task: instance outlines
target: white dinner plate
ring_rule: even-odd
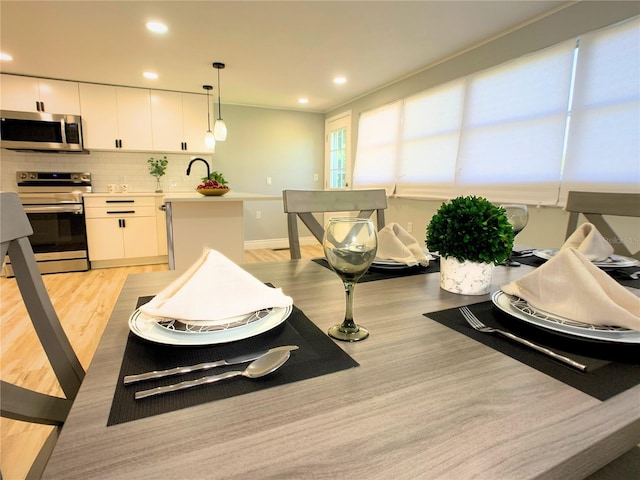
[[[390,260],[377,259],[373,261],[371,266],[378,269],[394,270],[412,268],[415,266],[410,266],[403,263]]]
[[[498,309],[511,316],[546,329],[593,340],[633,344],[640,344],[640,331],[632,330],[619,327],[596,326],[569,319],[536,309],[531,306],[524,300],[499,290],[492,295],[492,302]]]
[[[379,269],[386,269],[391,270],[412,268],[418,265],[410,266],[400,262],[394,260],[388,259],[375,258],[373,262],[372,261],[372,266]],[[425,247],[424,251],[430,261],[436,259],[438,255],[433,252],[429,252]]]
[[[212,332],[244,327],[269,315],[273,308],[259,310],[248,314],[228,318],[223,320],[216,320],[206,321],[208,320],[197,321],[156,317],[154,319],[159,326],[177,333],[192,334],[196,334]]]
[[[265,333],[283,323],[291,314],[293,306],[272,308],[266,316],[244,325],[219,331],[203,332],[189,332],[172,330],[158,324],[158,320],[165,320],[145,314],[138,309],[133,312],[129,319],[130,330],[139,337],[153,342],[169,345],[192,346],[209,345],[232,342]]]
[[[592,261],[593,264],[601,268],[620,268],[634,266],[640,264],[640,260],[628,257],[617,255],[611,255],[606,261]],[[545,250],[534,250],[532,254],[542,259],[548,260],[552,258],[560,251],[556,249],[547,249]]]

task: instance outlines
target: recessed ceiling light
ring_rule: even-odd
[[[158,74],[157,74],[153,72],[148,72],[148,71],[143,73],[143,76],[148,79],[155,80],[158,78]]]
[[[336,84],[343,84],[347,81],[345,77],[340,76],[333,78],[333,82]]]
[[[309,102],[308,98],[299,98],[298,101],[298,103],[303,104],[307,104]]]
[[[11,55],[2,52],[1,54],[0,52],[0,60],[3,61],[9,61],[13,60],[13,57]]]
[[[168,27],[165,25],[159,22],[147,22],[146,27],[151,31],[155,33],[165,33],[168,31]]]

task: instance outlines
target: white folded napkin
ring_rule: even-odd
[[[193,321],[203,320],[214,321],[251,313],[262,309],[274,307],[286,307],[293,304],[292,298],[283,294],[282,290],[267,286],[216,250],[207,250],[186,272],[159,293],[148,303],[140,307],[141,312],[154,316]]]
[[[421,265],[428,266],[430,258],[425,253],[413,236],[396,223],[390,223],[381,229],[377,234],[378,244],[376,258],[395,261],[410,266]]]
[[[535,308],[570,319],[593,325],[617,326],[640,331],[640,299],[596,266],[578,250],[574,248],[565,248],[544,264],[524,277],[501,287],[505,293],[521,297]]]
[[[603,261],[613,254],[614,250],[610,243],[604,238],[593,224],[587,222],[578,227],[574,233],[566,240],[561,249],[570,248],[575,248],[592,261]]]

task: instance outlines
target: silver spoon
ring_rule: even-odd
[[[272,351],[263,355],[248,365],[244,371],[231,371],[218,375],[206,376],[196,380],[185,381],[167,386],[163,386],[141,391],[135,393],[135,400],[188,388],[200,385],[213,383],[222,380],[238,376],[244,376],[253,379],[261,377],[271,373],[284,364],[290,357],[290,351]]]

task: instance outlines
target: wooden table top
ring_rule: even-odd
[[[423,316],[427,313],[486,300],[490,296],[468,297],[441,291],[437,273],[361,283],[355,290],[354,318],[370,330],[370,338],[360,343],[338,343],[361,366],[326,375],[113,426],[106,426],[129,330],[127,322],[139,296],[156,294],[177,275],[172,271],[131,275],[125,284],[43,478],[54,479],[127,478],[324,479],[450,479],[583,478],[640,442],[640,385],[603,402],[566,385],[538,371]],[[322,331],[343,319],[345,294],[337,275],[308,259],[243,266],[260,280],[280,286]],[[493,277],[493,289],[530,271],[531,267],[514,268],[496,267]]]

